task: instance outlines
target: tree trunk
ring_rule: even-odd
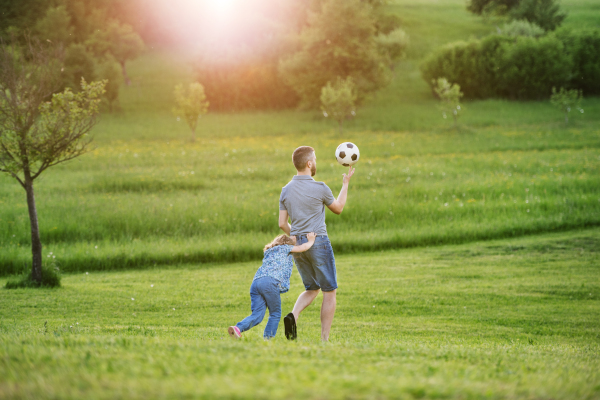
[[[121,62],[123,76],[125,81],[125,84],[128,86],[132,85],[131,84],[131,82],[127,74],[125,63],[126,62]]]
[[[33,183],[30,177],[25,177],[25,188],[27,195],[27,202],[28,206],[31,230],[32,250],[32,278],[36,283],[41,283],[42,279],[42,245],[40,237],[37,212],[35,202]]]

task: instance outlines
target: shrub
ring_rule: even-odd
[[[504,50],[503,45],[514,40],[503,36],[491,35],[480,41],[457,42],[446,45],[426,59],[421,66],[422,77],[432,85],[432,92],[434,92],[434,83],[438,78],[445,77],[448,81],[456,83],[460,86],[466,98],[486,98],[498,95],[498,86],[496,76],[498,60],[501,56],[500,52]]]
[[[8,280],[5,286],[6,289],[29,288],[34,288],[41,287],[52,288],[61,286],[61,276],[57,267],[42,267],[42,279],[40,284],[32,279],[31,272],[27,272],[20,276]]]
[[[562,24],[562,23],[566,17],[565,13],[560,11],[560,7],[555,0],[520,0],[518,6],[512,9],[509,14],[512,19],[519,20],[525,20],[536,24],[547,31],[552,31]]]
[[[536,38],[545,35],[546,31],[534,23],[529,22],[525,20],[515,20],[511,22],[506,24],[499,30],[499,34],[510,37],[516,37],[521,36],[534,37]]]
[[[491,35],[480,40],[451,43],[439,49],[427,58],[421,65],[422,76],[429,84],[442,76],[450,81],[459,84],[466,97],[470,99],[479,98],[539,99],[549,97],[552,87],[574,88],[581,90],[587,95],[600,94],[600,31],[591,31],[574,33],[565,31],[540,37],[522,36]],[[513,32],[518,31],[515,23]]]
[[[340,135],[342,132],[343,126],[343,122],[345,119],[353,117],[355,114],[355,105],[357,97],[356,92],[355,85],[351,77],[347,77],[345,80],[338,77],[334,85],[329,81],[326,86],[322,88],[320,99],[321,101],[321,108],[325,117],[331,116],[335,120],[338,122]]]
[[[461,111],[460,100],[463,96],[463,94],[459,85],[455,83],[451,83],[445,78],[439,78],[433,82],[435,92],[441,101],[440,108],[443,114],[443,118],[446,119],[448,114],[452,114],[454,121],[454,126],[457,127],[457,121],[459,112]]]
[[[573,60],[572,78],[570,84],[572,88],[582,90],[585,95],[600,95],[600,31],[596,30],[587,30],[578,32],[564,31],[557,33],[557,36],[563,43]]]
[[[583,110],[580,105],[582,97],[582,92],[577,90],[566,90],[562,87],[558,92],[554,86],[552,89],[552,94],[550,98],[551,104],[560,110],[564,114],[565,120],[565,124],[568,124],[569,120],[568,115],[572,109],[575,109],[583,114]]]
[[[108,103],[109,110],[112,111],[115,103],[118,99],[120,87],[121,72],[118,66],[115,62],[111,60],[107,60],[99,66],[97,75],[99,79],[107,81],[105,88],[105,92],[103,95],[104,100]]]
[[[553,86],[564,86],[568,84],[573,68],[572,58],[565,52],[563,43],[553,35],[538,39],[527,37],[518,37],[514,43],[510,44],[506,43],[501,54],[500,64],[498,69],[499,95],[512,99],[540,99],[548,97]]]

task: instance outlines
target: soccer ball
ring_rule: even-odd
[[[338,163],[346,167],[348,167],[357,163],[360,157],[360,153],[358,147],[354,144],[350,142],[344,142],[337,147],[335,155]]]

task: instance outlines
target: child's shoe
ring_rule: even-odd
[[[240,329],[236,326],[231,326],[228,328],[228,332],[231,337],[235,339],[240,339],[241,337],[241,333]]]

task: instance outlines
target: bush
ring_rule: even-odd
[[[525,20],[535,24],[547,31],[552,31],[562,24],[562,23],[566,17],[565,13],[560,11],[559,5],[553,0],[520,0],[518,6],[511,10],[509,14],[512,19],[519,20]]]
[[[120,87],[121,73],[120,69],[116,63],[112,60],[107,60],[98,67],[98,79],[107,81],[105,88],[105,93],[103,94],[103,98],[108,105],[110,111],[112,112],[115,104],[118,99]]]
[[[534,37],[536,38],[545,35],[546,31],[534,23],[529,22],[525,20],[516,20],[506,24],[499,30],[499,34],[510,37],[516,37],[521,36]]]
[[[494,97],[498,95],[498,84],[497,77],[498,61],[504,49],[503,45],[513,42],[513,40],[504,36],[492,35],[480,41],[460,42],[452,43],[443,47],[424,61],[421,67],[422,76],[432,87],[434,93],[433,82],[440,78],[445,77],[448,81],[459,84],[466,98],[472,99]]]
[[[548,98],[554,85],[560,87],[568,85],[573,68],[572,58],[565,52],[563,43],[553,35],[538,39],[527,37],[518,37],[514,43],[503,45],[504,49],[501,54],[497,76],[500,96],[512,99],[537,99]]]
[[[492,35],[476,41],[451,43],[441,48],[427,58],[421,65],[422,76],[429,83],[442,77],[459,84],[467,99],[486,98],[535,99],[547,98],[550,94],[552,87],[563,87],[583,90],[584,95],[600,94],[600,31],[591,31],[574,33],[565,31],[541,37]],[[518,30],[515,24],[513,32]]]
[[[39,287],[52,288],[61,286],[61,276],[57,268],[51,267],[42,267],[42,279],[41,284],[32,280],[31,272],[27,272],[20,276],[8,280],[5,286],[6,289],[29,288],[35,288]]]
[[[573,60],[572,78],[570,83],[570,87],[581,90],[586,96],[595,95],[600,95],[600,31],[596,30],[590,31],[580,31],[576,33],[568,31],[564,31],[557,33],[558,38],[562,41]]]
[[[77,92],[81,90],[81,79],[84,78],[87,82],[91,82],[95,80],[94,61],[91,55],[82,44],[72,44],[67,48],[64,61],[64,70],[62,74],[64,87],[69,87],[72,91]]]

